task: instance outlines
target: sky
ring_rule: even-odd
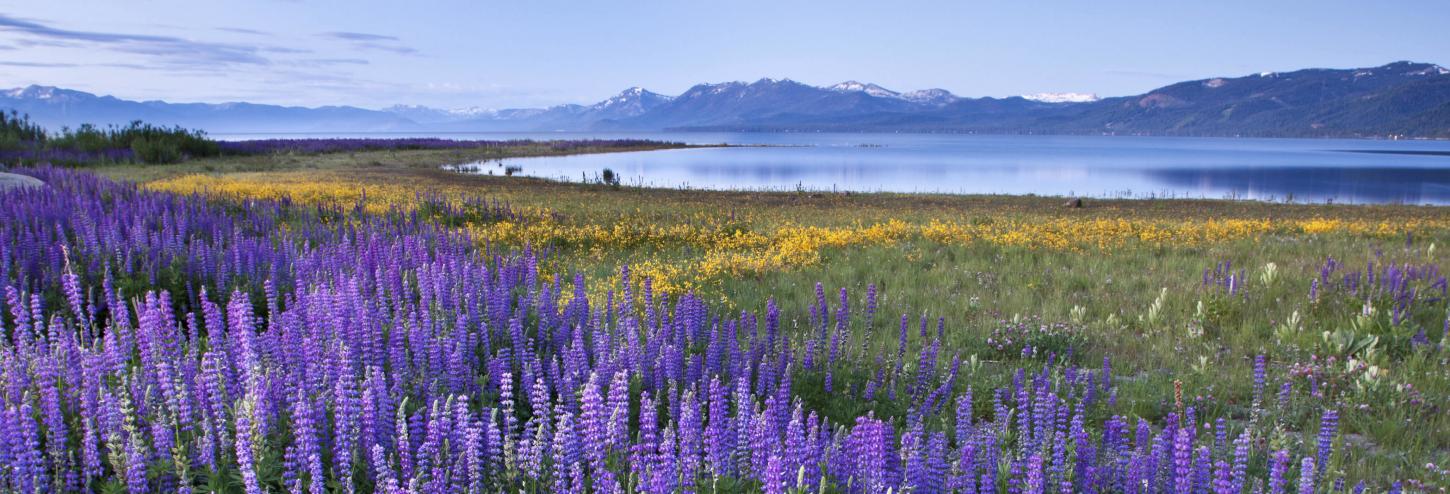
[[[679,94],[696,83],[783,77],[820,86],[854,79],[901,91],[939,87],[963,96],[1007,96],[1045,92],[1079,92],[1110,96],[1141,93],[1177,81],[1314,67],[1368,67],[1403,60],[1450,65],[1450,8],[1441,0],[1364,1],[1236,0],[1194,1],[1155,0],[931,1],[575,1],[534,0],[441,2],[269,0],[239,2],[180,0],[0,0],[0,88],[51,85],[131,99],[182,102],[244,101],[304,106],[345,105],[379,108],[401,103],[447,108],[508,108],[596,102],[635,85],[666,94]]]

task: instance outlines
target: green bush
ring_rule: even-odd
[[[131,148],[136,158],[145,163],[172,163],[179,162],[182,158],[182,152],[175,144],[161,140],[155,140],[145,137],[139,137],[131,141]]]
[[[12,110],[8,114],[0,111],[0,150],[22,150],[29,149],[37,143],[42,143],[46,138],[45,130],[40,126],[29,121],[28,117]]]
[[[30,121],[28,117],[12,111],[0,114],[0,151],[17,151],[31,159],[46,160],[56,152],[74,152],[88,163],[118,159],[115,150],[131,150],[134,160],[149,164],[172,163],[190,158],[216,156],[220,154],[220,145],[201,131],[174,127],[168,128],[136,121],[124,126],[108,126],[103,128],[90,124],[84,124],[74,129],[65,128],[52,135],[39,125]]]

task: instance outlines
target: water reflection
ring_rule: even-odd
[[[884,134],[712,134],[710,142],[787,145],[791,147],[747,147],[674,150],[505,160],[505,165],[521,167],[524,175],[571,181],[591,180],[608,167],[627,184],[639,186],[769,190],[814,190],[1064,195],[1099,197],[1153,197],[1234,198],[1320,202],[1450,204],[1450,146],[1450,142],[1341,141],[1329,140],[1132,138],[1108,137],[888,135]],[[502,167],[491,161],[479,167],[482,173],[502,173]]]
[[[1175,188],[1189,188],[1207,191],[1236,191],[1251,199],[1291,199],[1310,202],[1323,202],[1333,200],[1370,203],[1450,204],[1450,169],[1403,168],[1270,167],[1260,168],[1239,168],[1145,170],[1145,174]]]

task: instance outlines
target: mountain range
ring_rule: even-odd
[[[851,131],[1218,136],[1290,137],[1450,137],[1450,69],[1427,63],[1397,62],[1377,67],[1354,69],[1311,69],[1179,82],[1138,95],[1103,98],[1079,93],[1051,93],[1002,98],[963,98],[941,88],[898,92],[874,84],[849,81],[823,88],[785,79],[699,84],[674,97],[635,87],[593,105],[566,104],[545,108],[495,109],[467,108],[450,110],[400,105],[378,110],[341,106],[307,108],[245,103],[206,104],[135,101],[46,86],[32,86],[0,92],[0,109],[13,109],[50,128],[83,124],[122,124],[133,120],[203,129],[212,133],[279,132],[655,131]]]

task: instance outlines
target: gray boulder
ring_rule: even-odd
[[[12,189],[17,189],[41,187],[45,185],[42,181],[31,176],[9,173],[0,172],[0,191],[6,191]]]

